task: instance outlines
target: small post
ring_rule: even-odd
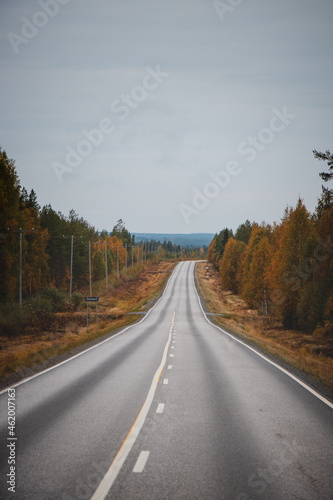
[[[119,280],[119,247],[117,247],[117,277]]]
[[[91,271],[91,242],[89,242],[89,274],[90,290],[90,296],[92,296],[92,288]]]
[[[86,302],[87,304],[87,336],[89,332],[89,319],[88,306],[88,302]]]
[[[89,321],[88,306],[88,302],[95,302],[96,304],[96,332],[98,332],[98,308],[97,303],[99,299],[99,297],[95,297],[89,296],[91,297],[85,297],[85,300],[87,304],[87,335],[89,331]]]

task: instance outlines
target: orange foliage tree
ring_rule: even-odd
[[[240,291],[239,274],[239,269],[243,252],[244,252],[246,247],[245,243],[241,241],[237,241],[231,237],[226,244],[222,260],[219,268],[220,272],[221,282],[222,286],[224,289],[233,291],[233,293],[237,293]]]

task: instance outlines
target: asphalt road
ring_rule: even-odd
[[[278,500],[295,499],[324,500],[333,498],[333,410],[329,402],[321,399],[272,363],[209,323],[202,310],[194,284],[194,262],[185,262],[178,265],[172,275],[162,298],[141,322],[74,358],[15,387],[15,396],[10,403],[11,413],[15,402],[16,424],[15,439],[8,434],[7,421],[9,392],[0,394],[1,431],[1,498],[15,498],[19,500],[122,499],[185,499],[234,499],[238,500],[261,499]],[[15,459],[15,493],[8,491],[10,466],[8,459]]]

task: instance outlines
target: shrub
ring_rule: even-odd
[[[51,298],[47,298],[41,294],[37,294],[34,298],[30,300],[27,307],[29,311],[29,316],[31,321],[34,326],[39,326],[43,329],[48,329],[51,325],[54,318],[54,304]]]
[[[23,333],[27,327],[28,319],[27,311],[22,307],[19,306],[19,304],[11,303],[1,304],[0,309],[0,334],[7,336],[14,336]]]
[[[315,329],[314,334],[315,337],[320,337],[333,338],[333,322],[331,321],[326,321],[324,325],[325,326],[319,326]]]
[[[49,287],[51,288],[46,288],[41,290],[36,296],[35,298],[44,299],[50,303],[52,311],[55,312],[60,312],[64,310],[65,309],[66,299],[66,295],[58,289]]]
[[[70,303],[71,303],[74,310],[75,312],[81,304],[83,300],[84,296],[79,292],[77,291],[73,293],[70,299]]]

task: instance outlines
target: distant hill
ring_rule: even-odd
[[[165,241],[169,241],[173,244],[179,245],[183,247],[190,248],[195,247],[208,246],[216,234],[208,233],[174,234],[161,233],[132,233],[135,237],[135,243],[154,240],[162,243]]]

